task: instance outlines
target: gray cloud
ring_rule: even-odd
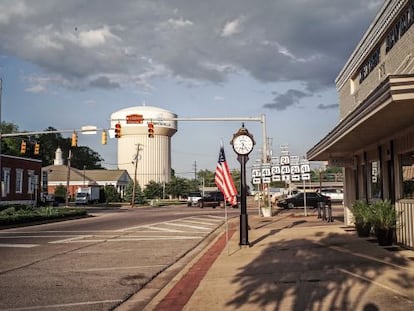
[[[101,76],[96,79],[92,80],[89,84],[90,86],[99,88],[108,89],[113,89],[118,88],[120,87],[119,83],[113,82],[107,77],[103,76]]]
[[[38,66],[51,75],[61,75],[60,81],[78,81],[86,87],[113,87],[117,85],[99,79],[89,83],[95,77],[119,76],[123,84],[141,82],[137,86],[145,85],[148,90],[151,79],[161,76],[171,76],[183,79],[221,83],[226,80],[230,73],[240,72],[247,73],[262,82],[302,81],[307,91],[316,91],[332,86],[335,77],[383,2],[382,0],[322,0],[312,1],[290,0],[265,0],[258,2],[247,0],[212,1],[162,0],[134,0],[117,2],[109,0],[38,1],[8,0],[0,2],[0,54],[22,58]],[[279,108],[289,104],[289,99],[294,101],[301,97],[291,93],[274,103]]]
[[[317,108],[322,110],[333,109],[338,109],[339,105],[340,104],[333,104],[327,105],[323,104],[319,104],[317,107]]]
[[[300,99],[312,96],[312,94],[293,89],[291,89],[286,92],[282,94],[275,92],[272,94],[276,95],[271,103],[266,103],[268,104],[263,105],[264,108],[273,109],[281,111],[281,110],[285,110],[289,107],[299,103]]]

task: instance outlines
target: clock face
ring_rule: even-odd
[[[252,150],[254,145],[253,140],[250,136],[246,135],[241,135],[234,138],[233,143],[233,148],[235,151],[237,153],[241,155],[249,154]]]

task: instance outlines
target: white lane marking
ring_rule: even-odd
[[[151,226],[143,226],[143,228],[146,228],[151,229],[157,231],[170,232],[175,233],[173,232],[177,233],[181,233],[185,232],[185,231],[173,229],[159,227]]]
[[[149,265],[122,267],[110,267],[96,268],[82,269],[68,270],[66,271],[77,272],[93,272],[106,271],[125,270],[134,270],[144,268],[164,267],[165,267],[165,265],[159,264],[157,265]]]
[[[40,231],[5,231],[9,229],[5,229],[1,231],[0,230],[0,235],[6,235],[11,233],[16,234],[35,234],[54,233],[69,233],[67,234],[74,233],[109,233],[119,232],[119,230],[78,230],[80,231],[72,230],[64,230]]]
[[[123,301],[120,299],[116,299],[114,300],[90,301],[63,304],[45,305],[40,306],[20,307],[14,308],[2,309],[2,311],[17,311],[36,310],[57,309],[68,307],[82,306],[89,305],[103,304],[114,303],[118,303]]]
[[[162,231],[168,231],[168,229],[159,229],[159,227],[157,226],[168,224],[175,222],[179,222],[184,220],[191,219],[205,221],[215,221],[220,222],[224,221],[224,217],[220,216],[215,216],[207,215],[204,217],[196,217],[192,216],[190,217],[186,217],[170,221],[167,221],[149,224],[147,225],[143,225],[125,228],[117,230],[115,231],[119,232],[132,231],[138,230],[142,228],[149,228]],[[172,232],[185,232],[183,231],[169,231]]]
[[[200,224],[204,225],[213,226],[217,225],[217,223],[212,223],[204,221],[200,221],[189,219],[185,219],[181,220],[181,222],[192,223],[196,224]]]
[[[211,230],[211,228],[204,227],[198,226],[192,226],[192,225],[176,223],[168,222],[169,223],[165,223],[165,225],[169,225],[173,226],[189,228],[202,230],[207,231]]]
[[[60,240],[48,242],[51,244],[55,244],[68,243],[74,242],[74,241],[93,237],[93,235],[79,235],[81,236],[76,236],[71,238]],[[88,240],[91,241],[93,240]]]
[[[189,217],[189,219],[202,220],[207,221],[220,222],[224,221],[224,217],[213,216],[215,217],[213,218],[197,217]]]
[[[209,215],[205,215],[210,218],[224,220],[224,217],[223,216]]]
[[[23,236],[21,235],[17,236],[12,235],[8,236],[0,236],[0,239],[12,239],[29,238],[57,238],[70,237],[74,235],[38,235],[40,236],[35,235],[31,235]]]
[[[0,247],[17,248],[30,248],[39,246],[39,244],[10,244],[0,243]]]
[[[82,240],[76,239],[69,239],[51,242],[48,243],[55,244],[61,244],[80,243],[84,243],[113,242],[123,242],[142,241],[146,241],[169,240],[181,240],[200,239],[203,237],[199,236],[176,236],[166,237],[168,236],[151,237],[141,236],[143,237],[123,238],[119,238],[97,239],[86,239]]]

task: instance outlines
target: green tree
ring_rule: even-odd
[[[215,185],[215,172],[213,172],[209,170],[205,169],[207,170],[200,170],[198,173],[198,178],[201,184],[204,179],[204,186],[209,187],[214,187]]]
[[[37,140],[40,145],[40,156],[42,160],[42,166],[52,165],[55,158],[55,152],[59,146],[62,150],[62,154],[64,158],[67,157],[69,148],[69,142],[59,133],[48,133],[39,135]],[[55,128],[49,126],[45,131],[56,131]]]
[[[104,169],[101,165],[101,161],[103,161],[99,154],[88,147],[86,146],[79,146],[72,149],[72,153],[71,166],[76,168],[79,169]]]
[[[56,201],[60,202],[64,202],[66,197],[66,191],[67,193],[66,187],[60,184],[55,189],[54,195],[56,200]]]
[[[23,138],[17,137],[3,137],[1,140],[1,150],[2,154],[20,156],[20,146],[22,139]],[[8,134],[18,132],[19,130],[18,126],[12,123],[4,122],[5,121],[1,122],[0,130],[2,134]]]
[[[161,183],[157,183],[154,181],[150,181],[146,186],[144,190],[143,191],[145,198],[150,199],[161,198],[163,194],[163,187]]]
[[[166,184],[166,193],[174,198],[181,196],[187,195],[190,190],[188,179],[186,179],[178,177],[172,177],[171,181],[170,182]]]
[[[8,137],[2,138],[2,153],[4,154],[35,158],[40,158],[42,161],[42,166],[52,165],[55,157],[55,152],[59,146],[62,151],[62,155],[65,161],[69,154],[69,150],[72,149],[71,166],[78,169],[103,169],[101,163],[103,160],[99,154],[86,146],[71,147],[71,138],[66,138],[62,137],[61,133],[48,133],[36,135],[28,136]],[[13,123],[1,122],[1,132],[2,134],[19,132],[19,127]],[[25,154],[20,153],[21,140],[25,140],[27,144],[27,150]],[[40,155],[33,155],[34,145],[36,142],[40,144]],[[58,131],[53,127],[50,126],[43,131]]]
[[[140,204],[144,203],[144,196],[141,188],[139,184],[140,183],[136,183],[135,192],[135,202],[133,203]],[[124,199],[128,202],[132,202],[133,191],[134,187],[134,182],[131,180],[128,184],[125,190],[125,195]]]
[[[111,185],[105,185],[103,189],[104,195],[104,199],[106,203],[113,202],[120,202],[121,200],[120,195],[117,191],[114,185],[110,184]]]

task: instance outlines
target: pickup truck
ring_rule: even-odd
[[[199,199],[198,202],[198,206],[201,208],[210,206],[211,207],[215,208],[218,206],[224,206],[224,198],[223,194],[219,191],[212,191],[214,192],[209,192],[205,194],[205,196]]]
[[[195,206],[197,205],[199,200],[202,198],[202,194],[199,192],[190,192],[187,197],[187,206]]]

